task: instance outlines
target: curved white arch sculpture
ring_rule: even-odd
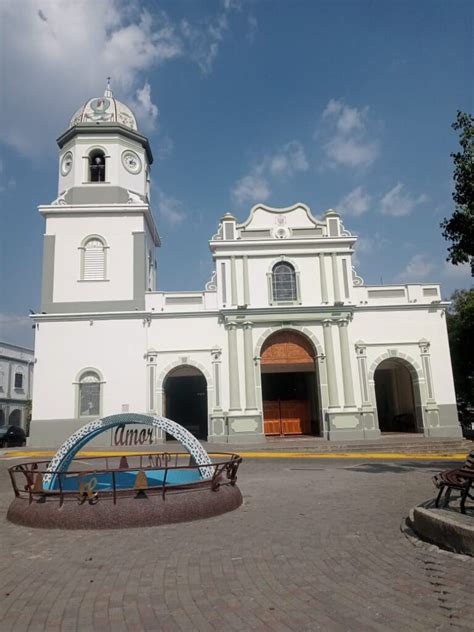
[[[205,466],[211,464],[210,457],[195,437],[185,428],[172,420],[159,416],[149,416],[140,414],[130,413],[109,416],[95,420],[85,425],[70,436],[58,450],[49,465],[43,479],[44,489],[52,489],[56,482],[58,472],[66,471],[76,454],[87,443],[98,435],[114,427],[126,424],[140,424],[160,428],[171,435],[182,444],[187,451],[193,458],[197,465],[202,466],[199,470],[203,478],[212,478],[214,468]]]

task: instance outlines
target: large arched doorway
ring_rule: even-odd
[[[192,366],[184,365],[171,371],[165,379],[164,388],[164,415],[183,426],[197,438],[206,440],[208,432],[208,416],[207,385],[206,378],[200,370]]]
[[[5,424],[5,414],[3,409],[0,409],[0,426],[6,425]]]
[[[383,361],[379,364],[374,374],[374,379],[379,427],[381,432],[399,432],[404,433],[417,432],[417,408],[415,404],[415,395],[413,381],[409,365],[398,358],[391,358]]]
[[[264,343],[261,350],[262,393],[265,435],[288,435],[321,434],[317,381],[315,362],[315,352],[312,344],[305,336],[297,332],[285,330],[272,334]]]
[[[21,410],[19,409],[15,409],[10,413],[9,418],[9,424],[15,426],[21,427]]]

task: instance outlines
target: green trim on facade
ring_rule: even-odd
[[[145,307],[145,260],[146,248],[144,232],[135,232],[133,236],[133,299],[129,300],[105,301],[54,302],[53,301],[54,269],[54,250],[55,236],[45,235],[45,253],[43,267],[43,287],[41,312],[63,314],[126,311],[143,311]]]

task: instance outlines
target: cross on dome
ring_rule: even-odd
[[[69,128],[82,124],[90,124],[117,123],[138,132],[137,120],[129,107],[115,98],[110,85],[110,77],[107,77],[107,84],[103,96],[95,97],[87,101],[73,116],[69,124]]]
[[[107,84],[106,88],[104,92],[104,97],[114,98],[113,97],[113,93],[111,89],[110,83],[111,77],[107,77]]]

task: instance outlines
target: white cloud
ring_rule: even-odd
[[[247,31],[246,36],[247,38],[251,43],[254,39],[257,31],[258,25],[258,23],[256,18],[254,15],[250,14],[247,19]]]
[[[368,122],[368,105],[360,109],[350,107],[340,100],[331,99],[324,110],[322,115],[323,127],[322,132],[323,146],[329,166],[342,166],[354,168],[368,167],[373,163],[379,154],[378,141],[369,137]]]
[[[34,340],[33,323],[29,317],[21,315],[0,313],[0,340],[9,343],[32,348]]]
[[[471,275],[471,267],[469,263],[465,263],[456,265],[453,264],[449,261],[444,261],[441,271],[443,278],[455,280],[464,281],[467,285],[469,282],[473,285],[474,281]]]
[[[369,210],[371,202],[371,196],[363,190],[363,186],[358,186],[343,198],[339,203],[337,207],[341,212],[343,214],[351,215],[357,217],[365,213]]]
[[[290,176],[299,171],[307,171],[309,166],[303,146],[298,141],[290,141],[279,151],[272,157],[268,158],[265,164],[264,169],[268,167],[268,171],[275,176]]]
[[[3,160],[0,157],[0,194],[10,189],[14,189],[16,186],[16,181],[12,176],[8,177],[5,173]]]
[[[147,11],[140,2],[121,0],[103,0],[96,2],[85,0],[30,0],[26,2],[0,2],[0,19],[2,23],[2,50],[9,54],[3,65],[1,111],[2,141],[28,156],[41,156],[59,134],[64,131],[71,116],[85,100],[103,93],[107,76],[111,76],[114,95],[136,109],[140,129],[149,130],[156,125],[158,113],[146,75],[155,68],[179,57],[186,57],[195,61],[204,72],[210,72],[219,47],[229,29],[228,15],[239,7],[233,2],[224,3],[216,16],[184,28],[181,23],[173,23],[164,11]]]
[[[134,103],[130,104],[139,121],[144,121],[145,125],[142,125],[142,129],[149,129],[155,127],[159,112],[158,108],[151,100],[151,88],[149,83],[145,82],[144,86],[136,91],[136,97]]]
[[[381,198],[380,209],[382,214],[398,217],[409,215],[415,208],[417,206],[427,201],[428,197],[424,194],[420,194],[419,196],[414,196],[407,191],[406,192],[403,183],[399,182]]]
[[[183,19],[180,24],[180,34],[182,36],[187,55],[198,65],[202,73],[206,75],[210,73],[221,44],[223,41],[230,27],[230,17],[233,12],[238,12],[242,10],[242,5],[240,1],[236,0],[225,0],[221,3],[222,9],[215,17],[200,20],[199,22],[193,23],[186,19]],[[256,29],[256,21],[252,28]]]
[[[235,184],[232,190],[232,197],[239,203],[243,203],[248,202],[255,203],[259,201],[264,201],[268,199],[270,195],[270,189],[268,181],[261,175],[254,173],[245,176]]]
[[[272,179],[280,179],[292,177],[298,172],[303,172],[308,170],[309,166],[303,146],[297,141],[290,141],[278,150],[272,155],[268,155],[245,176],[239,180],[237,182],[232,189],[231,194],[234,200],[239,203],[249,202],[254,203],[267,200],[271,194],[271,183]]]
[[[156,187],[153,187],[153,194],[156,201],[155,205],[160,216],[165,222],[172,226],[178,225],[185,219],[186,215],[185,211],[183,209],[182,204],[179,200],[167,195],[160,189]]]
[[[2,81],[3,103],[2,119],[4,132],[2,140],[26,155],[40,155],[66,127],[69,118],[86,99],[101,93],[105,86],[107,76],[112,76],[112,87],[119,98],[130,103],[136,102],[140,110],[139,126],[152,127],[157,114],[146,84],[140,89],[141,73],[181,54],[181,41],[163,13],[152,16],[137,5],[127,7],[119,0],[104,0],[100,2],[89,2],[81,0],[58,2],[33,0],[26,3],[0,3],[0,18],[3,23],[3,50],[8,52],[8,59]]]
[[[418,281],[422,282],[428,280],[432,280],[431,278],[436,270],[436,263],[422,254],[417,254],[412,257],[403,271],[399,275],[399,281]]]

